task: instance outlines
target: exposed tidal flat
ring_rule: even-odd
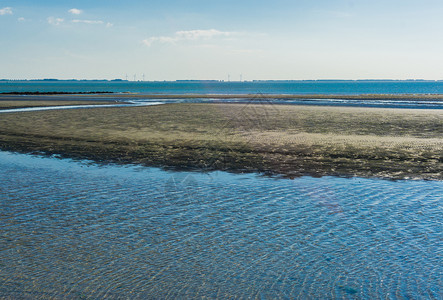
[[[88,159],[103,162],[131,163],[170,168],[204,170],[222,170],[236,172],[255,172],[292,177],[307,175],[318,176],[326,175],[372,177],[395,179],[443,179],[443,110],[342,107],[308,106],[274,104],[261,98],[235,103],[177,103],[146,107],[98,108],[91,110],[64,110],[3,114],[0,120],[0,148],[4,150],[51,154],[59,154],[65,157]],[[124,94],[121,99],[136,96]],[[112,95],[99,95],[100,100]]]

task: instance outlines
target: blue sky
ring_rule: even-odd
[[[96,0],[91,1],[19,0],[0,0],[0,78],[52,78],[103,79],[124,78],[127,73],[129,79],[141,79],[144,73],[146,80],[206,79],[238,80],[241,73],[244,79],[379,79],[383,78],[398,79],[420,78],[425,79],[443,79],[443,17],[443,2],[433,0],[411,1],[383,0],[329,0],[219,1],[190,0],[186,1]]]

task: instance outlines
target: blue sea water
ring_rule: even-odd
[[[443,94],[443,81],[282,81],[230,82],[194,81],[159,82],[100,81],[0,81],[0,93],[21,92],[68,92],[72,93],[81,92],[113,92],[116,100],[119,100],[118,93],[135,93],[143,95],[156,94],[171,94],[175,95],[192,94],[251,94],[251,101],[265,98],[269,94],[294,95],[312,95],[319,94],[342,95],[377,94]],[[399,108],[443,109],[443,100],[425,100],[421,99],[413,100],[379,100],[327,99],[273,99],[271,103],[278,104],[305,105],[349,106],[366,107]],[[169,102],[211,102],[215,99],[168,99]],[[133,98],[134,103],[139,104],[146,103],[146,99]],[[227,102],[245,101],[244,99],[226,99],[220,101]],[[26,99],[27,96],[20,96],[20,99]]]
[[[127,92],[146,94],[265,94],[331,94],[346,95],[369,94],[443,94],[443,81],[361,81],[332,81],[272,81],[238,82],[192,81],[158,82],[105,81],[0,81],[0,92],[80,92],[103,91],[120,93]]]
[[[87,162],[0,152],[0,287],[0,298],[23,299],[133,298],[140,299],[194,298],[337,299],[440,299],[442,294],[443,253],[442,230],[442,208],[443,183],[428,181],[392,181],[371,179],[326,177],[318,178],[277,179],[248,174],[173,172],[158,169],[133,166],[98,165]]]

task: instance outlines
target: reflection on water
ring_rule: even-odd
[[[237,175],[218,172],[208,174],[167,172],[151,168],[134,167],[100,166],[52,158],[43,158],[0,152],[0,297],[31,298],[65,297],[69,298],[92,297],[168,298],[187,297],[344,298],[437,298],[441,296],[442,252],[441,227],[443,182],[405,181],[305,177],[293,180],[264,178],[253,175]]]

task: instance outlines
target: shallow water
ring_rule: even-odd
[[[235,81],[229,82],[207,81],[159,81],[155,82],[149,81],[144,82],[126,81],[4,81],[0,81],[0,92],[87,92],[96,91],[121,92],[129,92],[145,94],[265,94],[340,94],[344,95],[375,94],[443,94],[443,81],[419,81],[363,80],[324,80],[278,81],[255,81],[241,82]]]
[[[144,106],[157,105],[169,103],[229,103],[250,104],[255,103],[273,105],[299,105],[322,106],[351,107],[393,108],[408,109],[443,109],[443,101],[407,100],[370,100],[336,99],[267,99],[266,96],[256,96],[249,98],[219,99],[215,98],[211,99],[199,98],[179,99],[154,99],[144,98],[142,99],[132,98],[123,99],[115,94],[114,97],[106,99],[124,102],[126,104],[94,105],[79,105],[61,106],[33,107],[10,109],[0,109],[0,113],[22,112],[67,109],[83,109],[90,108]],[[52,98],[46,98],[31,96],[21,96],[20,99],[33,100],[49,100]],[[77,100],[90,101],[96,101],[96,99],[79,97]],[[62,95],[58,100],[65,100]]]
[[[4,109],[0,109],[0,113],[24,112],[40,111],[53,110],[78,109],[101,108],[123,107],[140,106],[145,106],[160,105],[165,103],[163,102],[138,101],[140,102],[129,104],[113,104],[105,105],[107,104],[97,105],[74,105],[56,106],[52,106],[30,107],[22,108]]]
[[[363,298],[367,299],[386,298],[439,298],[442,294],[442,206],[443,182],[419,181],[391,181],[354,178],[350,179],[329,177],[318,178],[304,177],[293,180],[268,178],[250,174],[169,172],[157,169],[132,166],[99,166],[91,163],[0,152],[0,297],[31,298],[63,297],[68,298],[92,297],[169,298],[211,297],[317,298]]]

